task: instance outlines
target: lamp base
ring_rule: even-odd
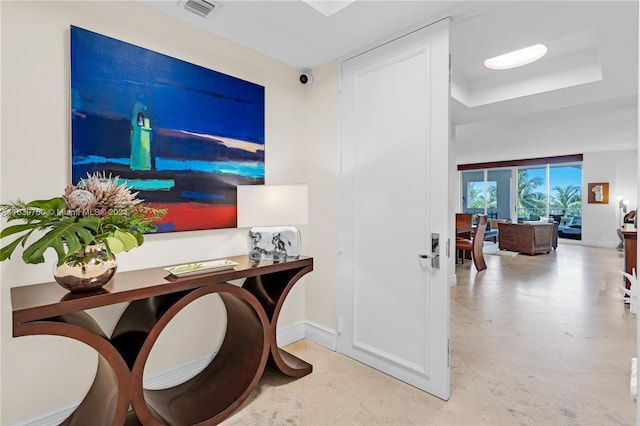
[[[299,230],[293,226],[275,226],[273,227],[254,227],[250,229],[248,236],[249,259],[256,260],[281,261],[295,259],[299,258],[301,247],[301,236]]]

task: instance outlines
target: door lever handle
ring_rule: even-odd
[[[440,255],[437,253],[433,253],[435,254],[419,254],[419,257],[423,259],[435,259],[439,257]]]

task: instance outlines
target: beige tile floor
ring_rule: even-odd
[[[270,369],[244,405],[222,424],[229,425],[606,425],[635,425],[635,403],[629,397],[630,360],[635,354],[636,318],[622,302],[618,286],[621,282],[622,254],[614,249],[585,247],[561,243],[557,251],[548,255],[507,257],[486,255],[488,270],[478,273],[469,261],[457,266],[457,285],[451,290],[451,398],[445,402],[344,356],[305,340],[290,345],[287,350],[314,364],[314,373],[298,380],[283,377]]]

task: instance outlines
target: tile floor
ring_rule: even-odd
[[[457,266],[457,285],[451,289],[451,398],[445,402],[344,356],[305,340],[290,345],[287,350],[314,364],[314,373],[301,379],[290,379],[268,370],[257,388],[242,407],[222,424],[227,425],[601,425],[635,425],[635,403],[629,398],[629,381],[631,357],[635,356],[636,318],[622,302],[619,287],[623,278],[616,272],[622,268],[622,254],[614,249],[585,247],[562,243],[557,251],[547,255],[510,257],[486,255],[488,270],[477,273],[469,261]]]

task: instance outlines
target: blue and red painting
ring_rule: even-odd
[[[264,116],[265,92],[262,86],[83,29],[71,26],[71,102],[72,182],[76,183],[90,173],[105,171],[136,190],[147,206],[167,209],[168,213],[158,225],[158,232],[229,228],[236,227],[236,185],[264,184]]]

